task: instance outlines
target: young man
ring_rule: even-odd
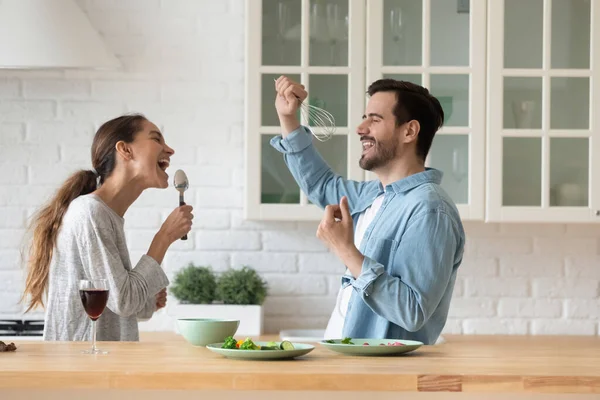
[[[386,79],[375,81],[368,89],[369,99],[363,121],[356,130],[364,148],[359,163],[362,168],[373,172],[379,180],[364,182],[346,180],[333,172],[314,147],[310,131],[299,123],[295,112],[308,95],[303,86],[282,75],[275,83],[277,94],[275,103],[283,134],[274,138],[270,144],[284,155],[285,162],[301,188],[312,202],[326,209],[316,234],[346,266],[337,302],[326,331],[325,338],[379,338],[419,340],[426,344],[434,344],[445,324],[458,268],[462,260],[465,237],[459,214],[454,203],[440,186],[442,175],[440,171],[425,167],[424,163],[436,131],[442,126],[444,117],[439,101],[424,88],[411,83]]]

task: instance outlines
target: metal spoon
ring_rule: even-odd
[[[189,188],[189,182],[187,177],[185,173],[181,170],[177,170],[174,176],[174,185],[175,189],[179,192],[179,206],[185,205],[184,198],[184,192]],[[187,240],[187,234],[180,239],[183,240]]]

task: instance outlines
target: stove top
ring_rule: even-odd
[[[0,322],[0,341],[4,337],[39,337],[43,336],[44,320],[31,320],[9,319],[2,319]]]

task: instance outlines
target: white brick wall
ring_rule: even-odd
[[[23,281],[18,265],[20,245],[27,215],[46,200],[60,181],[76,168],[90,168],[90,144],[95,129],[107,119],[128,111],[143,112],[163,129],[168,142],[176,149],[171,169],[185,168],[193,184],[185,199],[195,207],[195,224],[187,242],[177,241],[165,257],[164,266],[170,276],[191,261],[213,267],[217,271],[246,264],[255,267],[269,283],[271,295],[265,303],[266,331],[273,332],[288,328],[325,328],[344,267],[315,236],[315,222],[262,222],[242,220],[244,173],[243,99],[244,87],[244,0],[78,0],[94,24],[125,65],[122,71],[0,71],[0,226],[0,315],[23,310],[17,303]],[[600,264],[599,231],[595,225],[465,223],[468,239],[466,256],[459,273],[446,332],[470,334],[598,334]],[[177,203],[177,193],[171,189],[145,192],[125,217],[133,264],[145,252],[157,228]],[[165,312],[160,312],[151,326],[170,326]]]

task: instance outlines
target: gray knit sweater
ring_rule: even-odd
[[[132,268],[125,238],[124,227],[124,220],[94,194],[77,197],[70,205],[64,217],[57,241],[50,267],[48,296],[46,302],[44,340],[77,341],[87,341],[91,339],[91,321],[83,309],[78,289],[79,279],[102,278],[108,280],[109,297],[106,309],[97,321],[97,341],[138,341],[139,337],[137,318],[149,318],[155,310],[155,295],[170,283],[161,266],[152,258],[146,255],[142,256],[135,268]]]

